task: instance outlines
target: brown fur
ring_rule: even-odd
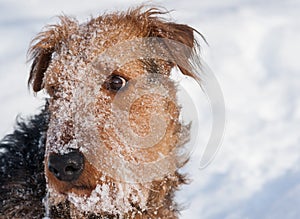
[[[61,115],[59,114],[60,106],[57,101],[62,100],[69,104],[72,100],[72,91],[62,86],[62,81],[69,81],[79,86],[81,81],[76,81],[77,69],[83,69],[91,63],[100,54],[106,49],[120,42],[136,38],[153,37],[165,38],[182,43],[191,48],[195,46],[194,34],[195,30],[189,26],[166,21],[159,17],[165,13],[157,9],[153,8],[144,11],[143,6],[129,11],[100,16],[80,26],[76,20],[66,17],[61,17],[61,24],[50,26],[36,37],[29,52],[33,62],[30,74],[29,83],[35,92],[45,89],[50,96],[49,104],[50,120],[46,146],[45,164],[48,163],[48,157],[51,152],[53,145],[65,145],[75,139],[75,124],[71,116],[65,118],[64,125],[55,127],[51,122],[59,119]],[[139,181],[138,186],[142,191],[131,190],[133,193],[141,192],[147,196],[146,208],[142,209],[135,201],[131,201],[132,209],[122,214],[113,214],[104,210],[95,212],[91,211],[82,211],[68,200],[67,195],[73,193],[82,197],[89,197],[98,185],[109,185],[111,197],[119,193],[119,186],[127,184],[127,182],[120,182],[96,168],[94,163],[86,159],[84,170],[79,179],[71,183],[59,181],[49,171],[46,165],[45,170],[49,191],[50,217],[55,218],[132,218],[140,219],[153,218],[178,218],[178,207],[173,199],[174,193],[182,184],[186,183],[185,177],[176,171],[150,182],[144,184]],[[168,121],[166,133],[159,143],[150,148],[137,148],[129,151],[122,139],[116,137],[114,127],[106,128],[99,125],[97,132],[101,140],[108,149],[114,153],[121,153],[128,161],[149,162],[156,161],[161,153],[166,156],[180,143],[179,134],[182,129],[182,125],[178,120],[180,110],[177,105],[158,96],[147,95],[141,100],[135,101],[130,110],[130,123],[134,132],[141,136],[145,136],[151,131],[149,126],[151,114],[157,111]],[[150,60],[146,61],[136,60],[121,67],[114,72],[130,81],[142,75],[145,70],[150,71],[154,67],[158,73],[168,76],[176,63],[159,60]],[[101,114],[106,120],[111,115],[109,97],[113,99],[115,95],[103,86],[100,91],[101,96],[95,96],[96,108],[95,115]],[[174,99],[176,98],[176,85],[170,84],[170,92]],[[183,67],[179,66],[180,70],[186,75],[193,76],[193,74]],[[66,65],[67,59],[74,60],[76,67]],[[52,138],[56,135],[54,127],[62,133],[60,137]],[[94,36],[98,29],[102,31],[102,37]],[[182,60],[188,64],[189,54]],[[165,50],[172,54],[172,50],[166,46]],[[97,155],[101,160],[101,154]]]

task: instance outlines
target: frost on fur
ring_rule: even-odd
[[[196,77],[193,72],[193,61],[197,60],[194,48],[197,44],[194,39],[194,29],[188,26],[169,22],[159,17],[166,13],[154,8],[148,9],[140,7],[126,12],[118,12],[93,18],[88,22],[80,24],[74,19],[62,16],[60,24],[50,26],[34,39],[30,52],[33,62],[29,82],[35,92],[45,90],[49,95],[47,107],[47,124],[37,124],[37,129],[42,129],[44,133],[33,137],[37,145],[32,143],[29,147],[40,148],[42,152],[39,156],[41,168],[37,174],[45,180],[41,184],[43,189],[39,197],[39,205],[37,212],[30,212],[31,217],[45,216],[49,218],[177,218],[179,209],[173,199],[174,193],[187,179],[177,171],[188,161],[188,152],[183,151],[184,145],[189,139],[189,126],[180,121],[181,107],[177,98],[178,84],[170,78],[170,71],[176,66],[185,75]],[[7,203],[3,198],[4,207],[2,211],[13,218],[29,215],[21,205],[12,207],[13,202]],[[12,177],[11,181],[4,181],[4,188],[10,188],[16,179]],[[22,148],[22,142],[17,142],[16,149]],[[1,152],[9,151],[9,147],[2,147]],[[6,159],[11,161],[15,155],[11,154]],[[15,207],[20,209],[16,211],[10,209]],[[42,199],[45,207],[41,207]],[[34,201],[28,205],[38,202]]]

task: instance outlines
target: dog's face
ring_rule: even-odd
[[[177,41],[189,47],[193,47],[193,29],[187,26],[164,22],[154,16],[159,12],[152,11],[142,12],[137,10],[122,14],[108,15],[94,19],[87,23],[79,25],[76,21],[63,17],[61,25],[53,26],[39,35],[31,51],[34,58],[30,79],[35,92],[44,89],[49,95],[49,106],[50,120],[47,135],[45,161],[45,173],[48,185],[50,205],[69,202],[74,214],[104,213],[121,215],[135,208],[145,210],[153,182],[163,181],[166,176],[174,174],[177,168],[183,164],[177,153],[177,149],[186,141],[187,129],[179,120],[180,108],[177,102],[176,85],[169,77],[171,69],[177,64],[166,59],[146,57],[140,57],[142,47],[133,48],[140,42],[139,38],[156,37]],[[172,55],[172,51],[167,46],[158,48]],[[186,55],[183,59],[189,59]]]

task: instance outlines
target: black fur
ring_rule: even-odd
[[[18,119],[15,131],[11,134],[4,137],[0,142],[0,148],[6,152],[4,153],[0,153],[0,219],[23,218],[43,218],[45,210],[41,200],[45,197],[46,191],[46,185],[44,173],[44,168],[45,138],[49,119],[47,103],[41,113],[32,117],[28,121],[26,120]]]
[[[48,106],[47,103],[41,113],[30,118],[29,120],[17,119],[17,124],[13,133],[6,136],[0,141],[0,149],[5,150],[5,153],[0,153],[0,219],[40,219],[44,217],[46,213],[43,203],[43,199],[46,195],[46,184],[44,170],[44,160],[45,150],[46,132],[48,128],[49,119]],[[64,204],[60,204],[49,209],[51,218],[60,219],[71,219],[68,201]],[[94,219],[104,219],[120,218],[112,215],[108,215],[98,216],[94,214],[90,214],[87,218]]]

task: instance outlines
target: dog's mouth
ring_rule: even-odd
[[[95,189],[96,185],[92,185],[87,183],[88,182],[81,182],[83,181],[79,179],[78,181],[70,182],[66,182],[60,181],[57,179],[50,179],[53,177],[50,177],[49,184],[55,190],[50,190],[53,192],[57,193],[61,195],[67,196],[68,194],[73,193],[78,195],[89,196],[94,189]]]
[[[73,186],[72,184],[72,189],[70,190],[75,190],[86,191],[90,191],[94,189],[95,188],[85,185],[78,185],[74,184]]]

